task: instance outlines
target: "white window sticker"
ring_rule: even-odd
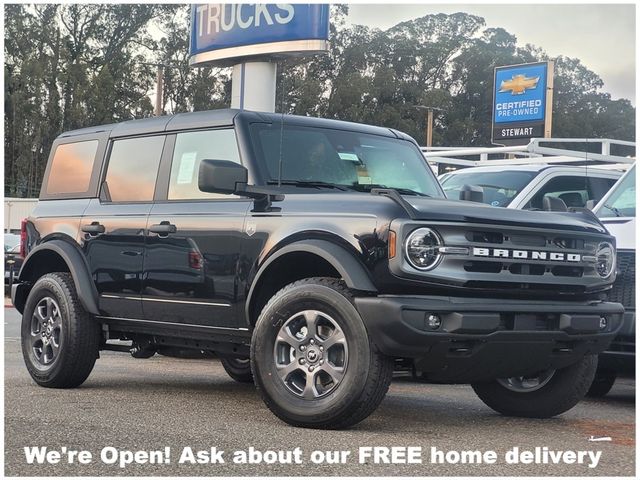
[[[339,158],[342,160],[356,162],[360,162],[359,158],[356,154],[352,153],[344,152],[338,152]]]
[[[195,163],[197,156],[197,152],[186,152],[181,156],[178,174],[177,179],[177,184],[187,184],[192,183]]]

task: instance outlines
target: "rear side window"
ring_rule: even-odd
[[[164,136],[153,136],[118,140],[114,141],[108,163],[106,176],[107,196],[110,201],[117,202],[139,202],[152,201],[153,199],[158,170],[165,138]]]
[[[89,186],[95,158],[99,143],[98,140],[85,141],[58,145],[55,151],[52,162],[46,189],[46,194],[65,194],[84,193],[88,190]]]
[[[220,160],[226,160],[240,163],[236,137],[233,129],[225,129],[223,130],[215,130],[181,133],[177,134],[172,161],[168,194],[168,200],[203,199],[207,198],[228,197],[227,195],[203,192],[198,189],[198,175],[200,163],[203,159]]]

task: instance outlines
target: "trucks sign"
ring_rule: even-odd
[[[551,137],[551,124],[553,81],[553,62],[536,63],[499,67],[495,69],[494,79],[492,133],[492,140],[493,144],[509,145],[526,144],[531,138],[542,137]]]
[[[328,50],[329,22],[329,4],[193,4],[191,11],[190,65],[194,66],[213,62],[224,65],[237,64],[239,59],[281,56],[324,52]]]

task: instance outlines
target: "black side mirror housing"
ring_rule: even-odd
[[[224,160],[219,160],[205,159],[201,161],[199,168],[198,181],[199,190],[209,193],[234,194],[243,189],[246,185],[248,181],[248,172],[246,168],[239,164],[232,161]]]
[[[484,202],[484,192],[482,187],[473,185],[466,185],[466,184],[461,187],[459,198],[461,200],[482,203]]]

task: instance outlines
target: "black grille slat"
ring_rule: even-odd
[[[617,277],[609,296],[610,301],[621,303],[627,309],[635,309],[635,252],[623,251],[617,252]]]

